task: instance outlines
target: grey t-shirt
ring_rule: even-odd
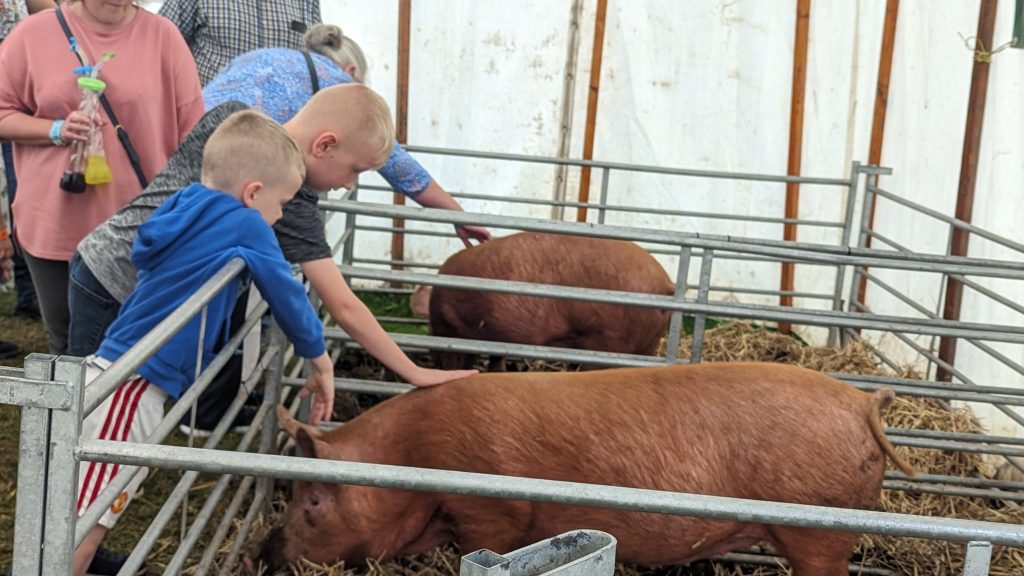
[[[122,304],[134,288],[137,278],[136,271],[131,259],[132,248],[139,228],[164,201],[180,189],[200,180],[203,150],[208,139],[217,127],[232,113],[249,108],[240,102],[226,102],[207,112],[188,135],[165,167],[146,188],[143,192],[88,235],[78,244],[78,252],[95,277]],[[274,227],[281,248],[287,260],[296,264],[333,257],[325,238],[323,220],[318,208],[318,195],[305,185],[283,209],[283,216]]]

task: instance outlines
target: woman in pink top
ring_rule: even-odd
[[[70,153],[65,144],[83,139],[90,122],[77,110],[81,96],[73,69],[79,65],[54,11],[47,10],[24,19],[0,45],[0,139],[13,140],[15,167],[19,177],[19,188],[13,209],[18,237],[33,277],[49,337],[50,353],[65,353],[68,322],[67,296],[68,263],[81,239],[141,192],[141,185],[108,117],[100,110],[104,148],[114,181],[89,187],[81,195],[62,191],[59,183]],[[148,180],[160,170],[204,112],[200,83],[192,55],[173,22],[138,8],[129,0],[68,0],[62,10],[74,37],[92,64],[109,50],[116,56],[102,67],[99,76],[107,85],[105,93],[116,116],[127,131],[139,155],[142,170]]]

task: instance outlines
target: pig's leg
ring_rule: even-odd
[[[475,356],[460,352],[433,350],[432,357],[435,367],[445,370],[456,370],[470,368],[475,360]],[[460,338],[464,336],[446,319],[446,311],[441,307],[431,308],[430,323],[430,335],[449,338]]]
[[[490,355],[489,357],[488,372],[503,372],[507,371],[506,362],[505,357],[496,355]]]
[[[504,554],[524,545],[532,516],[533,503],[524,501],[497,500],[486,498],[462,497],[452,501],[447,511],[453,519],[458,544],[462,554],[468,554],[480,549],[485,548],[500,554]]]
[[[436,366],[444,370],[457,370],[466,369],[472,367],[474,357],[468,354],[457,352],[436,352],[434,356],[435,367]]]
[[[775,526],[771,526],[770,532],[777,547],[789,560],[795,576],[847,576],[848,560],[856,545],[858,536],[851,533]]]

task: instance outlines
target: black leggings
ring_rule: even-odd
[[[48,333],[49,353],[57,355],[67,354],[69,318],[68,295],[69,265],[68,261],[37,258],[23,248],[22,253],[29,268],[38,299],[41,314]]]

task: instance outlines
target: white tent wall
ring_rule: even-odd
[[[569,2],[562,8],[540,0],[515,3],[473,2],[412,2],[409,91],[409,143],[548,156],[557,153],[559,116],[568,32]],[[550,166],[417,155],[418,159],[446,190],[538,199],[551,199],[554,169]],[[398,3],[324,1],[322,5],[324,21],[338,23],[346,33],[362,45],[371,62],[369,83],[394,105],[396,91]],[[422,262],[438,262],[461,246],[459,242],[409,237],[406,242],[406,258]],[[543,218],[550,217],[550,208],[539,206],[511,208],[506,203],[464,202],[466,210]],[[355,247],[358,254],[376,258],[388,258],[389,240],[382,234],[363,234]],[[390,198],[379,193],[361,196],[378,202]],[[374,174],[362,182],[382,183]],[[412,223],[410,227],[443,228]],[[383,223],[367,218],[366,223]]]
[[[948,215],[954,215],[973,59],[960,36],[972,36],[977,28],[978,2],[951,2],[941,10],[922,2],[901,2],[894,51],[882,164],[894,168],[893,176],[880,178],[880,187]],[[945,253],[949,240],[949,225],[933,219],[916,215],[907,208],[879,198],[874,229],[898,244],[919,252]],[[942,297],[942,278],[938,275],[926,275],[877,270],[878,277],[929,310],[941,313]],[[874,312],[881,314],[913,314],[911,307],[876,288],[869,288],[867,303]],[[898,342],[883,338],[886,349],[898,363],[913,363],[920,360],[916,353]],[[938,344],[930,338],[914,338],[921,346],[935,350]]]
[[[849,178],[852,161],[865,161],[869,145],[872,110],[882,34],[884,11],[884,2],[852,2],[830,3],[825,11],[820,3],[812,3],[809,33],[801,174]],[[843,219],[848,194],[845,189],[805,185],[800,188],[799,219],[839,221]],[[834,288],[834,271],[825,267],[797,265],[795,269],[794,289],[801,292],[828,293]],[[797,240],[834,245],[845,242],[841,229],[803,226],[798,231]],[[832,302],[817,299],[794,298],[794,306],[805,308],[829,308]],[[822,342],[826,333],[824,329],[796,328],[807,341]],[[795,5],[789,8],[791,28]],[[854,205],[854,216],[858,215],[859,204]],[[851,230],[849,239],[856,240],[856,234]]]
[[[786,2],[782,10],[764,3],[661,2],[610,3],[606,26],[594,153],[596,159],[648,165],[780,174],[785,172],[795,2]],[[613,204],[735,214],[783,217],[786,191],[784,185],[656,175],[615,174],[610,179],[609,202]],[[781,239],[782,225],[773,224],[615,213],[606,220],[612,224]],[[712,277],[714,285],[778,288],[780,270],[777,265],[742,263],[716,260]],[[582,80],[572,155],[582,156],[587,82]],[[581,79],[589,78],[592,35],[584,38]],[[591,182],[590,198],[598,198],[600,184],[596,172]],[[768,304],[773,298],[746,296],[743,300]],[[579,190],[578,179],[572,178],[568,189]],[[692,266],[691,281],[696,283],[699,271]],[[674,271],[676,263],[665,259]]]
[[[652,1],[608,3],[594,148],[594,159],[659,166],[783,174],[787,167],[797,0],[749,1]],[[574,70],[566,70],[574,2],[437,0],[412,2],[408,141],[419,145],[550,156],[558,155],[561,123],[570,122],[569,157],[582,157],[597,0],[583,0]],[[977,30],[978,0],[904,0],[900,2],[882,159],[895,173],[881,178],[880,187],[949,215],[954,213],[973,59],[961,36],[972,37]],[[851,2],[811,2],[801,173],[806,176],[848,177],[851,160],[867,160],[886,0],[862,0]],[[992,58],[973,223],[1023,243],[1024,235],[1018,223],[1024,211],[1024,151],[1020,100],[1024,75],[1024,50],[1006,50]],[[785,186],[666,176],[611,174],[609,203],[777,217],[784,216]],[[555,193],[557,169],[550,166],[420,155],[416,157],[447,190],[491,195],[551,199]],[[396,105],[398,1],[321,0],[324,21],[337,23],[366,50],[370,63],[369,84]],[[916,252],[945,253],[950,227],[879,199],[875,230]],[[608,223],[781,239],[782,225],[614,213]],[[716,261],[712,284],[778,289],[780,266],[722,261]],[[962,342],[956,361],[977,383],[1024,386],[1024,378]],[[941,313],[942,281],[938,275],[880,272],[879,277],[929,309]],[[800,190],[799,217],[839,221],[846,194],[837,188],[804,185]],[[1016,323],[1020,316],[967,289],[961,314],[964,321]],[[456,240],[408,238],[406,259],[437,263],[461,246]],[[834,271],[824,267],[796,266],[795,291],[831,293]],[[466,210],[550,218],[550,209],[466,199]],[[386,234],[361,234],[355,251],[362,257],[388,259],[390,243]],[[866,300],[873,311],[883,314],[916,314],[906,305],[873,286]],[[919,355],[888,336],[880,344],[896,361],[927,367]],[[1010,39],[1014,5],[1000,1],[995,36],[997,46]],[[834,244],[841,240],[837,229],[800,226],[798,240]],[[972,237],[970,255],[1007,259],[1021,256]],[[1021,282],[986,282],[1014,301],[1024,301]],[[580,172],[570,168],[564,188],[567,201],[578,198]],[[1014,433],[1006,418],[981,411],[996,432]],[[562,101],[567,71],[575,74],[571,103]],[[827,307],[829,301],[796,298],[797,307]],[[1013,360],[1024,363],[1022,346],[1001,347]],[[600,171],[592,172],[590,198],[600,195]],[[776,297],[735,296],[736,301],[776,303]],[[801,335],[820,343],[825,331],[808,330]],[[366,193],[364,199],[389,202],[389,195]],[[938,341],[921,338],[917,342],[934,350]],[[662,258],[674,276],[674,259]],[[363,181],[382,183],[374,174]]]
[[[1024,93],[1024,51],[1015,49],[998,53],[993,58],[990,74],[985,124],[982,136],[973,220],[979,227],[1024,244],[1024,148],[1022,144],[1024,120],[1021,104]],[[956,365],[966,370],[981,383],[1005,386],[1024,386],[1024,376],[999,363],[992,362],[989,356],[972,346],[961,343],[957,348]],[[966,321],[1024,325],[1024,316],[967,288],[965,292],[961,318]],[[1020,260],[1021,253],[980,238],[971,237],[968,254],[975,257]],[[974,411],[984,418],[993,433],[1011,435],[1021,432],[1018,425],[988,405],[973,405]],[[997,47],[1012,37],[1013,2],[1000,2],[994,36]],[[1015,303],[1024,303],[1024,283],[983,279],[978,282]],[[1024,365],[1024,347],[995,344],[994,348],[1005,354],[1016,363]]]

